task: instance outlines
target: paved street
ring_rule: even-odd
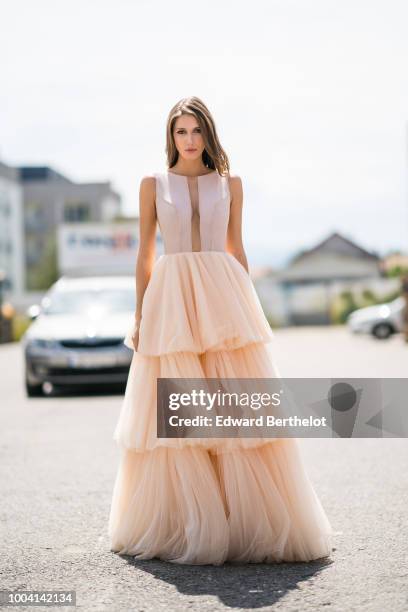
[[[178,566],[160,561],[136,561],[110,552],[106,529],[113,484],[119,456],[112,435],[121,404],[121,395],[80,395],[27,399],[24,394],[22,353],[19,344],[0,347],[1,388],[1,542],[0,589],[75,589],[78,609],[105,611],[144,611],[283,610],[287,611],[327,609],[333,611],[357,610],[398,612],[408,609],[408,445],[406,439],[384,439],[300,440],[309,474],[336,533],[332,561],[273,565]],[[304,328],[275,331],[276,361],[283,376],[408,377],[408,347],[399,336],[379,342],[369,337],[353,337],[343,328]]]

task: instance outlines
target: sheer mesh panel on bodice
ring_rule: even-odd
[[[189,192],[190,205],[192,213],[191,220],[191,233],[192,251],[201,251],[201,243],[200,220],[200,211],[199,200],[200,196],[198,188],[198,177],[191,178],[187,177]]]

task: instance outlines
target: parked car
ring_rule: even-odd
[[[32,305],[27,312],[34,320],[22,337],[25,361],[25,388],[28,396],[35,396],[50,392],[54,386],[126,383],[133,352],[123,342],[127,331],[133,320],[135,309],[135,282],[133,276],[94,276],[80,278],[62,277],[50,288],[41,301],[40,305]]]
[[[377,338],[381,339],[385,339],[395,333],[404,331],[404,317],[405,301],[403,296],[401,296],[388,303],[364,307],[352,312],[347,318],[346,322],[350,330],[354,333],[364,333],[371,334]]]

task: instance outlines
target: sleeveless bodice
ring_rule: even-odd
[[[230,194],[228,178],[219,175],[217,171],[196,177],[198,194],[197,211],[194,210],[187,176],[166,171],[154,174],[156,181],[156,210],[158,223],[163,241],[165,254],[193,251],[192,228],[193,215],[197,223],[200,242],[200,251],[225,251],[230,209]]]

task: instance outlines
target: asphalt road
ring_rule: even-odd
[[[121,404],[121,394],[59,396],[28,399],[24,395],[22,354],[19,344],[0,346],[1,396],[1,424],[0,447],[2,498],[0,512],[1,540],[0,589],[75,589],[78,609],[105,611],[165,611],[273,610],[298,611],[324,609],[339,612],[356,610],[400,612],[408,610],[408,445],[406,439],[384,439],[300,440],[310,477],[335,530],[335,550],[329,562],[208,566],[178,566],[157,560],[138,561],[109,552],[107,524],[113,484],[119,457],[112,435]],[[408,377],[408,347],[399,336],[383,342],[366,337],[353,338],[341,328],[296,328],[275,332],[276,361],[283,376]],[[51,608],[30,606],[22,609],[43,610]]]

